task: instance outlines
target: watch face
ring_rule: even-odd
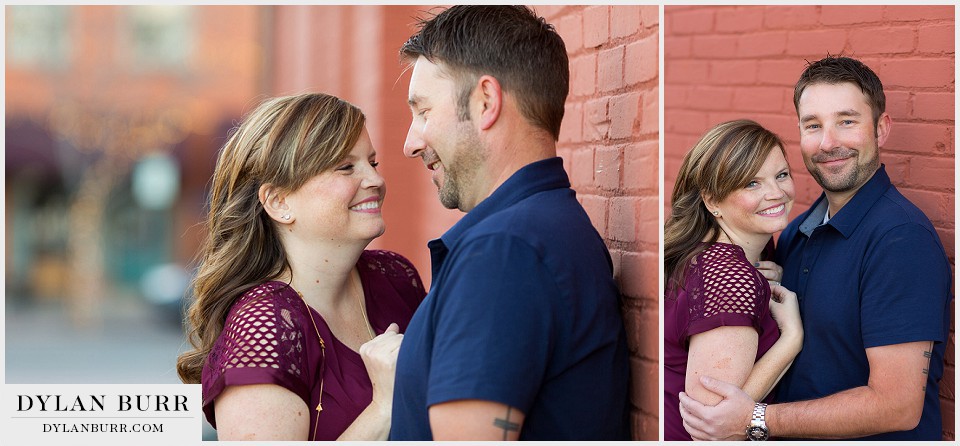
[[[757,441],[764,441],[768,439],[768,431],[760,426],[750,426],[747,430],[747,435],[750,440]]]

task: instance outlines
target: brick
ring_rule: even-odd
[[[641,25],[641,13],[640,6],[636,5],[619,5],[617,6],[611,6],[610,14],[610,37],[614,39],[626,37],[639,33]]]
[[[648,196],[640,199],[640,208],[636,215],[636,240],[641,243],[654,249],[658,249],[660,228],[659,219],[659,210],[660,208],[659,195],[654,195]],[[655,168],[651,174],[655,176],[658,174]]]
[[[664,125],[666,132],[677,132],[689,134],[700,134],[707,128],[707,117],[705,113],[682,110],[665,110]]]
[[[759,30],[763,24],[763,18],[764,12],[762,9],[750,6],[744,7],[723,7],[717,10],[715,14],[715,28],[717,32],[724,33],[741,33]]]
[[[608,105],[608,98],[603,97],[601,98],[587,101],[584,107],[583,131],[582,138],[586,141],[598,141],[606,138],[609,130]]]
[[[645,253],[625,253],[622,259],[621,292],[627,296],[645,299],[654,302],[658,301],[659,275],[660,264],[657,253],[647,252]]]
[[[913,111],[912,116],[918,119],[927,120],[952,120],[955,116],[955,108],[954,93],[926,92],[919,92],[914,95]]]
[[[659,74],[659,34],[655,33],[651,35],[631,43],[626,46],[625,55],[625,83],[628,85],[634,85],[638,83],[650,81],[656,78]]]
[[[608,114],[610,121],[610,126],[608,136],[612,139],[622,139],[631,137],[633,134],[633,129],[638,117],[639,103],[641,97],[639,93],[627,93],[629,94],[614,96],[609,99],[609,109]]]
[[[759,60],[757,68],[757,83],[765,85],[776,85],[789,87],[788,93],[791,97],[790,101],[792,105],[792,91],[796,81],[802,72],[805,66],[802,61],[792,60]]]
[[[692,43],[692,53],[694,57],[718,59],[733,58],[737,56],[737,47],[738,37],[735,35],[694,35]]]
[[[630,416],[631,430],[631,438],[635,441],[656,441],[659,436],[658,422],[659,418],[650,414],[637,411],[632,411]]]
[[[686,11],[679,11],[675,13],[671,13],[664,31],[669,33],[668,35],[702,34],[711,32],[714,28],[714,11],[707,9],[697,9]],[[664,14],[666,19],[668,10],[666,6]]]
[[[941,124],[905,123],[894,123],[891,133],[883,147],[883,150],[928,154],[950,154],[953,150],[950,126]]]
[[[555,28],[562,38],[564,42],[568,54],[572,54],[583,48],[583,38],[582,14],[572,14],[562,18],[555,22]]]
[[[892,91],[888,90],[885,91],[886,103],[885,111],[893,118],[895,122],[899,120],[906,120],[911,118],[911,93],[907,91]],[[951,104],[952,102],[952,95],[951,97]]]
[[[955,231],[951,229],[936,228],[949,260],[951,261],[951,264],[955,264]],[[952,199],[947,201],[952,204],[953,200]],[[953,214],[952,213],[948,215],[952,218]],[[954,224],[951,220],[948,224]],[[954,282],[954,287],[957,285]]]
[[[645,135],[658,135],[660,130],[659,119],[659,96],[658,89],[654,89],[643,95],[642,110],[640,118],[640,134]]]
[[[730,61],[715,61],[710,63],[709,82],[716,85],[751,85],[755,84],[757,79],[757,60],[732,60]]]
[[[691,57],[692,38],[688,36],[671,36],[668,38],[664,39],[664,53],[665,59],[683,59]]]
[[[897,59],[881,58],[863,61],[874,70],[883,82],[885,88],[896,87],[929,87],[952,88],[954,77],[954,63],[953,59],[933,58],[921,58]]]
[[[820,29],[809,31],[793,31],[788,34],[787,45],[787,55],[800,55],[802,56],[813,55],[818,58],[825,56],[827,54],[839,54],[845,48],[846,38],[846,31],[841,29]]]
[[[572,171],[570,173],[571,184],[579,191],[581,187],[587,187],[592,188],[594,184],[594,154],[592,149],[586,148],[574,150],[571,162]],[[605,226],[598,226],[601,228],[605,228]]]
[[[848,36],[848,43],[850,47],[855,48],[857,55],[874,54],[888,54],[909,53],[914,50],[917,32],[913,27],[871,27],[851,30]]]
[[[572,95],[577,96],[592,95],[596,90],[597,55],[594,53],[588,53],[573,59],[570,64],[571,74],[571,91]]]
[[[578,142],[582,140],[583,117],[583,106],[579,103],[570,103],[569,100],[565,107],[564,117],[561,123],[561,128],[559,141],[562,143],[574,142]]]
[[[785,31],[773,31],[766,32],[743,34],[739,36],[737,46],[737,56],[743,58],[775,56],[784,54],[786,50],[787,34]]]
[[[607,237],[605,232],[606,226],[607,200],[606,198],[594,195],[586,195],[578,193],[578,197],[591,222],[601,236],[602,237]]]
[[[918,187],[928,189],[937,189],[943,191],[950,191],[954,185],[954,161],[952,157],[939,157],[917,156],[911,159],[909,170],[909,186]]]
[[[618,46],[611,49],[600,51],[597,61],[598,63],[597,73],[598,89],[605,94],[624,87],[624,78],[623,74],[624,64],[624,46]]]
[[[907,155],[892,153],[883,153],[881,156],[881,160],[885,167],[886,171],[892,182],[898,183],[902,184],[905,178],[908,178],[908,174],[911,160],[914,155]]]
[[[816,6],[767,6],[763,8],[764,14],[764,27],[767,29],[809,28],[818,23],[819,19],[819,8]]]
[[[665,109],[678,108],[686,107],[688,98],[690,96],[691,103],[695,103],[697,98],[690,93],[697,87],[685,85],[666,85],[664,92],[664,105]]]
[[[940,19],[949,19],[951,22],[954,18],[954,7],[945,5],[941,6],[895,6],[891,5],[886,7],[885,14],[885,18],[891,21],[910,21]]]
[[[650,191],[657,191],[658,185],[658,151],[659,145],[657,141],[646,141],[644,142],[630,144],[625,147],[623,154],[624,159],[623,174],[623,188],[628,192],[645,190]]]
[[[955,423],[956,418],[955,407],[955,400],[941,400],[941,412],[942,420],[943,440],[952,442],[956,440]]]
[[[613,240],[625,242],[634,242],[637,238],[637,217],[640,206],[639,199],[634,197],[614,197],[609,199],[609,212],[607,232],[608,236]]]
[[[609,27],[609,6],[592,6],[585,9],[583,13],[583,44],[585,48],[592,48],[597,47],[607,42],[610,38]]]
[[[939,389],[939,393],[942,399],[946,399],[955,401],[956,397],[955,388],[955,367],[949,366],[945,367],[944,374],[940,383]]]
[[[665,59],[664,64],[664,82],[666,85],[677,84],[700,84],[707,81],[710,66],[708,62],[703,60],[694,60],[674,61]]]
[[[954,24],[952,21],[948,24],[944,24],[924,25],[919,28],[919,38],[917,51],[921,53],[939,53],[944,54],[948,53],[953,54],[955,51]]]
[[[941,208],[940,201],[943,193],[926,191],[905,187],[901,184],[893,183],[897,185],[899,191],[915,205],[933,222],[943,222],[943,209]]]
[[[727,87],[702,86],[700,87],[693,87],[690,92],[690,97],[695,102],[690,104],[690,108],[696,110],[723,110],[728,109],[732,106],[733,100],[733,88]]]
[[[753,87],[751,88],[740,88],[736,89],[733,99],[733,109],[739,111],[757,112],[768,111],[777,111],[781,110],[783,97],[782,89],[778,87]]]
[[[642,5],[641,8],[641,20],[643,28],[649,28],[659,26],[659,6],[655,5]]]
[[[882,20],[884,11],[882,6],[822,6],[820,19],[820,23],[827,26],[836,25],[843,25],[865,23],[878,22]]]
[[[623,153],[622,148],[597,148],[595,154],[595,161],[594,159],[595,170],[594,174],[596,186],[602,190],[606,190],[610,191],[619,189],[621,181],[621,177],[623,169]]]

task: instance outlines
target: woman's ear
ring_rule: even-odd
[[[704,206],[707,210],[709,212],[716,217],[720,217],[720,210],[718,204],[709,196],[705,194],[701,194],[701,198]]]
[[[265,211],[274,221],[284,224],[292,223],[295,219],[292,210],[286,200],[286,193],[282,190],[269,183],[260,186],[258,193],[259,200]]]

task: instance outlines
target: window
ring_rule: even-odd
[[[14,66],[41,68],[62,68],[67,66],[69,62],[68,20],[71,10],[70,6],[32,6],[20,5],[7,7],[8,32],[7,37],[7,63]]]
[[[131,58],[132,68],[137,71],[159,71],[180,70],[186,68],[192,51],[193,35],[193,10],[191,6],[177,5],[153,5],[149,6],[128,6],[128,26],[129,36],[127,40]]]

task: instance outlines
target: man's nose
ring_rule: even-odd
[[[426,145],[423,139],[421,130],[416,123],[412,123],[409,129],[404,143],[403,150],[404,155],[408,157],[413,158],[420,156],[425,149]]]

